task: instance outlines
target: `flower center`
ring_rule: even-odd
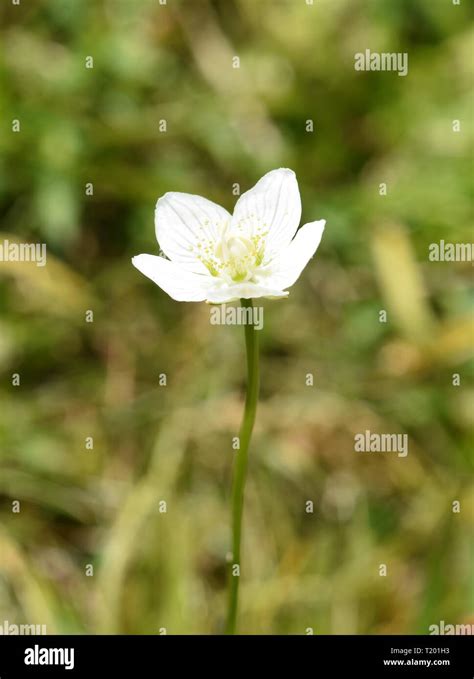
[[[266,233],[259,227],[254,235],[244,234],[240,225],[235,229],[230,230],[228,223],[224,223],[220,226],[218,239],[214,240],[201,238],[195,247],[191,248],[199,259],[213,276],[223,278],[227,283],[248,281],[253,280],[257,268],[262,264],[264,257],[264,250]]]
[[[241,281],[248,280],[255,264],[255,258],[252,252],[252,244],[247,238],[240,236],[233,236],[227,237],[224,235],[222,239],[217,245],[214,253],[216,258],[222,265],[222,274],[234,281]]]
[[[228,234],[224,233],[221,240],[217,245],[214,253],[216,258],[221,265],[220,272],[224,277],[235,282],[239,282],[251,280],[257,267],[261,264],[263,257],[263,239],[259,237],[248,237],[237,233]]]

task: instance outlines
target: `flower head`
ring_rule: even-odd
[[[210,303],[223,303],[242,298],[248,299],[261,297],[280,298],[289,295],[285,289],[293,285],[319,245],[326,220],[307,223],[297,231],[301,215],[301,201],[295,174],[290,169],[276,169],[264,175],[253,188],[242,195],[237,202],[232,216],[222,207],[200,196],[174,192],[167,193],[156,202],[155,225],[157,240],[165,257],[142,254],[132,258],[133,265],[177,301],[206,301]]]

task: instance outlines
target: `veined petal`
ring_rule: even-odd
[[[231,216],[224,208],[200,196],[185,193],[169,192],[158,200],[155,211],[155,227],[157,240],[162,250],[170,260],[181,265],[188,270],[198,273],[208,273],[212,264],[212,259],[221,234],[231,220]]]
[[[135,267],[159,286],[173,299],[177,301],[204,301],[207,296],[207,290],[213,283],[213,279],[209,276],[193,273],[186,270],[177,264],[161,257],[148,254],[141,254],[132,258],[132,262]]]
[[[268,285],[284,289],[293,285],[296,281],[309,260],[315,253],[320,243],[325,226],[325,220],[321,220],[309,223],[301,227],[293,240],[288,246],[280,255],[276,268],[272,271],[267,280]]]
[[[271,298],[280,298],[287,297],[288,293],[281,290],[268,287],[249,282],[246,282],[233,285],[211,288],[208,292],[205,300],[210,303],[220,304],[243,298],[246,299],[266,297]]]
[[[301,201],[297,182],[295,174],[292,170],[281,168],[265,174],[254,187],[242,195],[236,203],[232,220],[231,230],[241,234],[245,237],[263,241],[265,259],[271,258],[288,245],[296,232],[301,218]]]

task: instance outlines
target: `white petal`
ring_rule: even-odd
[[[288,293],[279,289],[275,289],[248,282],[244,282],[233,285],[217,287],[208,291],[206,299],[207,302],[219,304],[228,302],[243,298],[246,299],[266,297],[273,298],[280,298],[287,297]]]
[[[281,168],[270,172],[263,176],[254,187],[242,195],[237,202],[234,211],[231,228],[247,236],[255,236],[261,233],[266,233],[265,242],[265,258],[272,257],[289,244],[297,229],[301,218],[301,200],[295,174],[292,170]]]
[[[288,247],[282,252],[279,258],[277,268],[273,270],[267,281],[268,285],[274,286],[283,289],[287,288],[294,284],[310,259],[315,253],[320,243],[325,226],[325,220],[321,220],[305,224],[300,228],[295,237]]]
[[[213,283],[212,277],[193,273],[183,269],[178,265],[161,257],[147,254],[142,254],[132,258],[133,265],[142,273],[149,278],[165,291],[171,298],[177,301],[202,301],[206,299],[207,295],[207,290]]]
[[[207,248],[213,253],[221,231],[231,220],[230,214],[222,207],[200,196],[185,193],[169,192],[158,200],[155,211],[155,224],[156,236],[161,249],[170,260],[181,265],[187,269],[199,273],[209,273],[199,257],[205,257]]]

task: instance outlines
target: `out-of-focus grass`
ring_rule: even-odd
[[[232,209],[234,182],[246,190],[267,170],[286,165],[298,172],[305,220],[328,219],[321,248],[286,301],[265,303],[265,327],[262,333],[262,393],[252,451],[245,518],[241,630],[258,633],[335,633],[426,632],[430,623],[468,621],[472,596],[468,539],[473,512],[471,454],[473,425],[471,263],[429,263],[427,246],[435,241],[469,242],[472,123],[469,92],[472,43],[467,6],[429,0],[278,2],[247,0],[167,2],[40,0],[1,8],[0,238],[48,243],[48,266],[0,263],[0,620],[46,624],[50,632],[213,633],[220,630],[224,611],[231,445],[242,411],[244,362],[242,329],[210,326],[207,306],[175,303],[131,267],[131,255],[156,251],[152,212],[157,197],[169,189],[202,194]],[[409,75],[354,72],[353,54],[364,49],[409,52]],[[354,453],[353,436],[366,430],[409,434],[409,457]],[[21,120],[21,133],[10,132],[13,119]],[[452,132],[452,120],[461,119],[461,133]],[[241,69],[231,69],[234,55],[240,56]],[[159,387],[159,373],[167,374],[167,387]],[[306,373],[314,373],[314,387],[306,386]],[[94,57],[94,69],[85,69],[86,56]],[[381,182],[388,183],[387,196],[378,195]],[[12,386],[12,373],[20,374],[21,386]],[[314,133],[306,133],[306,120],[314,120]],[[159,120],[167,120],[167,133],[159,133]],[[379,577],[379,564],[387,564],[387,577]],[[381,309],[387,310],[387,323],[378,322]],[[460,501],[461,513],[452,513],[452,502]]]

